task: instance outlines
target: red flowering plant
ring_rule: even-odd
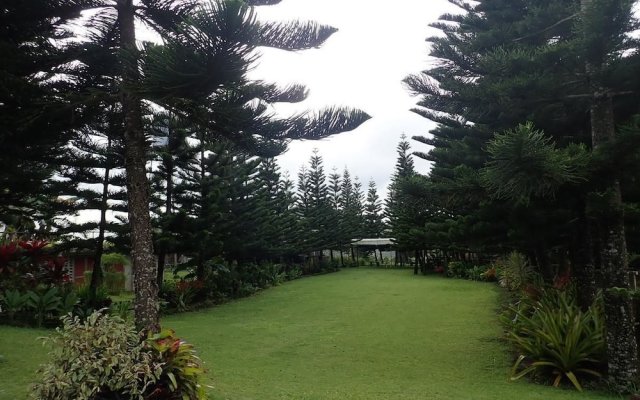
[[[562,273],[563,274],[557,275],[554,279],[553,284],[553,288],[560,290],[563,290],[568,288],[571,283],[571,276],[569,268]]]
[[[52,254],[46,240],[16,240],[0,243],[0,289],[33,289],[40,284],[48,287],[59,286],[69,280],[64,271],[65,259]]]
[[[195,299],[198,294],[204,287],[204,283],[200,280],[180,280],[176,285],[177,301],[176,305],[179,311],[185,311],[189,309],[189,305],[193,303]]]

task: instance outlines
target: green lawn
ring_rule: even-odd
[[[255,296],[209,310],[167,317],[163,323],[196,345],[209,370],[212,399],[456,399],[612,399],[616,397],[536,386],[525,382],[508,382],[508,359],[503,345],[498,341],[499,329],[495,314],[497,291],[493,285],[431,277],[417,277],[407,270],[352,269],[322,276],[298,280],[263,292]],[[0,352],[7,359],[0,363],[0,399],[23,398],[27,382],[33,377],[32,370],[44,358],[34,338],[43,332],[0,327]]]

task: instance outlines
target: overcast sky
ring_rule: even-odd
[[[381,196],[385,193],[396,159],[396,147],[402,133],[408,136],[425,135],[433,127],[433,123],[409,111],[416,101],[404,88],[401,81],[406,75],[426,69],[432,62],[428,56],[428,45],[424,39],[438,32],[427,26],[443,13],[457,11],[445,0],[283,0],[279,5],[257,7],[258,17],[267,20],[313,20],[339,29],[321,48],[298,52],[264,49],[258,66],[252,73],[253,77],[283,84],[297,82],[305,84],[310,90],[309,99],[297,105],[282,104],[275,107],[275,111],[284,115],[306,109],[317,109],[333,105],[340,105],[361,108],[373,117],[354,131],[344,133],[319,141],[297,141],[292,143],[288,152],[278,158],[280,166],[294,178],[302,164],[307,163],[313,148],[317,147],[324,160],[325,170],[329,173],[334,165],[341,173],[346,165],[352,174],[358,176],[365,187],[371,178],[375,181]],[[415,160],[418,171],[426,173],[429,166],[424,160]],[[426,147],[412,140],[413,149],[424,151]]]

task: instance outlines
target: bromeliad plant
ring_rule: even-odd
[[[513,318],[503,316],[503,322],[507,329],[507,338],[515,347],[520,354],[511,370],[511,379],[516,380],[528,374],[537,373],[553,377],[553,386],[558,387],[564,378],[568,379],[578,391],[583,391],[578,376],[585,375],[600,378],[605,353],[604,322],[601,300],[597,300],[585,313],[577,306],[573,289],[561,290],[550,288],[540,290],[540,300],[524,300],[518,305],[510,308]]]
[[[205,373],[201,360],[196,354],[193,345],[177,338],[173,330],[164,330],[159,333],[149,336],[145,344],[151,349],[154,356],[162,365],[162,372],[153,392],[149,395],[148,399],[170,399],[193,400],[207,399],[203,386],[200,383],[201,376]]]

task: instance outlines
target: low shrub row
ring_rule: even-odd
[[[96,310],[109,307],[112,302],[106,287],[100,287],[94,296],[91,295],[88,286],[75,287],[67,283],[63,285],[55,286],[40,285],[31,290],[8,289],[0,293],[0,323],[19,326],[53,327],[60,325],[60,318],[68,314],[84,318]]]
[[[495,266],[491,265],[475,265],[471,263],[460,261],[451,261],[447,266],[446,270],[442,269],[438,269],[437,272],[445,273],[447,277],[465,279],[476,281],[490,281],[488,282],[496,281],[497,277],[497,270]]]
[[[284,282],[302,277],[305,271],[301,266],[281,264],[259,264],[251,263],[238,265],[212,261],[206,264],[204,277],[198,278],[195,273],[189,273],[178,279],[164,281],[159,293],[161,301],[161,310],[166,313],[182,312],[199,307],[223,303],[231,299],[249,296],[263,289],[279,285]],[[313,271],[320,273],[335,271],[332,267]]]

